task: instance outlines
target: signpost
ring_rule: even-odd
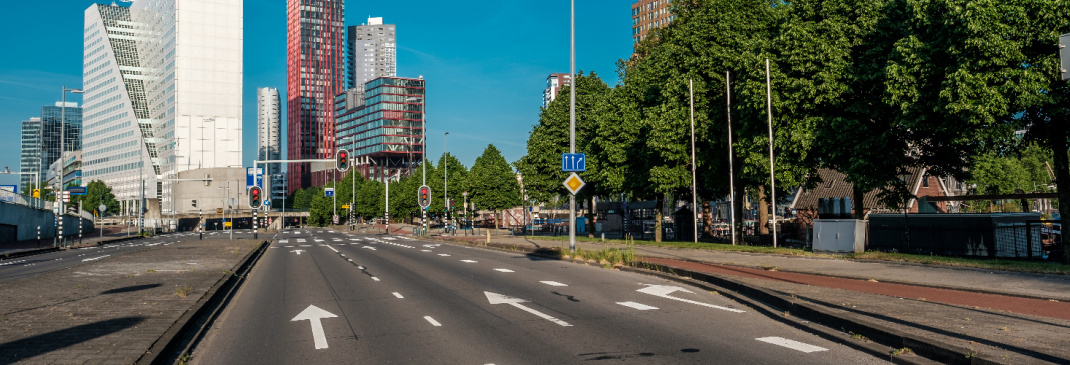
[[[1063,81],[1070,80],[1070,34],[1065,34],[1060,36],[1059,41],[1060,54],[1061,68],[1061,77]]]
[[[104,212],[105,212],[107,208],[105,204],[101,204],[96,208],[98,208],[100,220],[102,220]],[[102,226],[97,228],[100,232],[100,237],[102,238],[103,231],[103,227]]]
[[[586,172],[586,157],[585,153],[562,153],[562,172]]]
[[[263,168],[257,168],[247,168],[247,188],[254,186],[263,186]]]
[[[335,192],[334,188],[325,188],[324,193],[326,198],[327,197],[333,197],[335,196]]]
[[[71,195],[87,195],[87,188],[78,186],[79,187],[69,187],[67,188],[67,192]]]
[[[574,172],[569,175],[563,183],[567,190],[574,196],[585,186],[585,182]]]

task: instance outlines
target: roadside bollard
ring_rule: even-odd
[[[83,224],[82,220],[80,217],[79,220],[78,224],[79,230],[79,245],[83,244],[82,243]]]
[[[486,244],[489,244],[491,239],[490,230],[487,230],[487,233]]]
[[[601,240],[604,244],[605,240],[605,233],[602,233],[601,236]]]
[[[37,246],[40,247],[41,241],[41,227],[39,226],[37,226]]]

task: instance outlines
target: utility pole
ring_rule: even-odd
[[[570,142],[569,153],[576,153],[575,131],[576,123],[576,109],[575,105],[576,101],[576,89],[578,85],[578,81],[576,80],[575,63],[575,0],[571,0],[570,37],[570,81],[571,85],[570,90]],[[570,211],[569,232],[569,246],[570,252],[575,252],[576,240],[576,231],[575,227],[576,223],[576,199],[575,194],[570,194]]]
[[[692,173],[693,211],[693,233],[694,243],[697,243],[697,227],[698,223],[697,218],[698,214],[697,197],[697,178],[695,138],[694,125],[694,102],[693,79],[689,79],[690,106],[691,136]]]
[[[770,201],[772,221],[772,231],[773,247],[777,248],[776,217],[775,182],[774,157],[774,139],[772,123],[771,90],[769,59],[766,58],[767,94],[767,111],[769,131],[770,176],[771,180],[770,197]]]
[[[737,245],[737,220],[734,183],[733,138],[732,134],[731,111],[731,99],[730,72],[726,72],[726,92],[727,114],[727,120],[729,156],[730,200],[729,214],[731,222],[730,232],[732,245]]]

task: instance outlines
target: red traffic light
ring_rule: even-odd
[[[262,191],[260,187],[254,186],[249,189],[249,203],[250,207],[254,209],[258,209],[262,204],[262,199],[261,195]]]
[[[344,149],[339,149],[336,153],[336,162],[338,171],[342,171],[343,172],[348,170],[350,162],[350,159],[348,155],[348,151]]]

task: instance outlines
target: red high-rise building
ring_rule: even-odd
[[[344,0],[287,0],[287,152],[286,159],[333,159],[336,144],[334,122],[334,97],[345,89],[345,54]],[[311,163],[295,163],[287,166],[288,194],[305,187],[324,184],[331,175],[319,173],[313,175]]]

